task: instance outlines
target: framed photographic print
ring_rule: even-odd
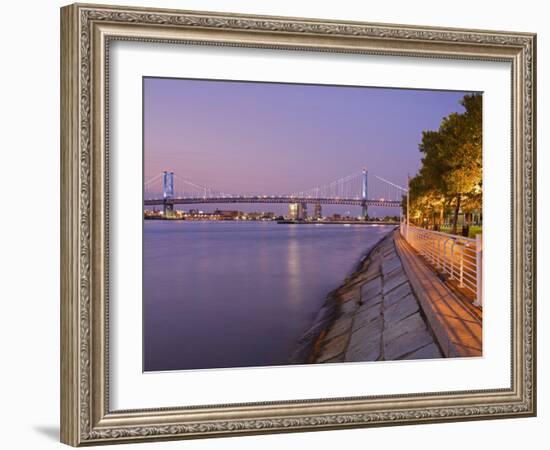
[[[76,4],[61,9],[62,317],[61,440],[72,446],[127,442],[527,416],[536,414],[535,351],[535,34],[457,29]]]

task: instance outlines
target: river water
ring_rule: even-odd
[[[149,220],[144,225],[143,303],[144,347],[144,367],[147,371],[285,365],[303,332],[310,326],[329,292],[340,285],[366,252],[394,227],[362,225],[284,225],[273,222],[202,222]]]

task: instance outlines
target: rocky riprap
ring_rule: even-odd
[[[303,342],[311,342],[312,337],[317,336],[316,340],[308,347],[302,345],[302,357],[304,351],[309,351],[308,363],[347,362],[439,358],[443,356],[428,326],[417,299],[412,289],[395,246],[394,232],[390,232],[370,253],[357,270],[346,281],[341,287],[331,293],[313,326],[304,337]]]

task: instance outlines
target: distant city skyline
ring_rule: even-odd
[[[224,192],[239,194],[285,194],[325,184],[366,167],[370,174],[377,175],[404,186],[408,175],[414,176],[420,166],[421,154],[418,149],[423,130],[437,130],[443,118],[451,113],[465,111],[458,101],[471,91],[444,91],[233,81],[204,80],[144,77],[144,179],[148,180],[164,170],[172,171],[185,178]],[[235,209],[248,211],[258,209],[247,205],[235,205]],[[282,212],[281,205],[266,206],[266,210]],[[373,208],[380,214],[386,214],[383,209]],[[387,215],[395,212],[388,208]]]

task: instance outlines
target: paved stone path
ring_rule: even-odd
[[[425,264],[418,254],[405,240],[400,234],[396,233],[394,237],[397,251],[402,261],[404,269],[407,274],[413,289],[416,294],[426,318],[445,357],[469,357],[482,355],[482,317],[481,312],[472,306],[468,307],[466,302],[460,299],[456,292],[452,290],[435,275],[432,269]]]
[[[425,318],[396,249],[393,233],[389,234],[371,253],[361,268],[341,287],[333,293],[338,301],[336,317],[326,332],[322,334],[317,344],[313,362],[377,361],[382,360],[440,358],[443,354]]]

